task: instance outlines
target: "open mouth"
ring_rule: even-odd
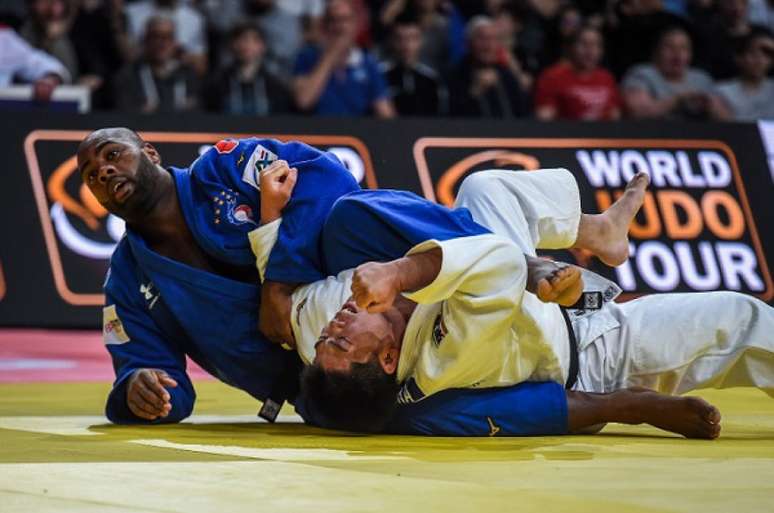
[[[109,187],[110,194],[115,202],[119,204],[123,204],[129,196],[133,193],[134,189],[133,185],[125,179],[117,178],[110,182]]]

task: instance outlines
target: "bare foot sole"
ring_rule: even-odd
[[[541,301],[549,303],[557,303],[563,306],[571,306],[579,300],[583,290],[583,282],[580,268],[571,265],[565,266],[560,266],[555,263],[545,259],[532,257],[527,257],[528,272],[527,289],[536,295]]]
[[[623,264],[629,256],[629,248],[628,231],[631,223],[643,203],[647,187],[649,183],[649,175],[641,172],[634,176],[628,183],[622,196],[616,201],[604,212],[596,216],[596,228],[594,236],[589,242],[589,249],[606,265],[613,267]]]
[[[714,439],[719,436],[721,428],[720,424],[721,416],[719,410],[701,398],[693,397],[667,396],[647,389],[629,389],[638,394],[641,401],[644,415],[642,421],[664,430],[682,435],[687,438],[708,439]]]

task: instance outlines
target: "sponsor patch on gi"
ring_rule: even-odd
[[[257,145],[255,149],[245,165],[243,172],[243,181],[249,184],[259,191],[260,189],[260,181],[259,176],[261,171],[267,167],[273,162],[277,160],[278,156],[266,148],[261,145]]]
[[[103,308],[103,340],[105,345],[117,345],[126,343],[130,340],[117,313],[115,305],[110,305]]]
[[[443,315],[439,314],[436,318],[434,325],[432,334],[433,342],[436,347],[440,346],[441,343],[448,332],[448,331],[443,320]]]

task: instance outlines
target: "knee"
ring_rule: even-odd
[[[458,192],[457,199],[458,202],[463,202],[478,201],[489,196],[493,188],[497,186],[498,180],[495,171],[478,171],[466,177],[461,184]]]

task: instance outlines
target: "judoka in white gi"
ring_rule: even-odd
[[[293,329],[301,356],[313,366],[304,374],[304,392],[312,401],[335,403],[338,397],[351,399],[359,387],[399,386],[398,401],[413,402],[444,389],[505,386],[529,380],[553,380],[587,392],[608,392],[636,385],[671,394],[707,387],[753,386],[774,389],[774,309],[754,298],[730,292],[655,295],[622,304],[611,302],[620,291],[613,283],[584,270],[585,290],[598,292],[602,308],[568,311],[578,350],[574,366],[568,326],[559,306],[539,300],[573,304],[581,292],[578,268],[562,268],[535,258],[535,249],[585,248],[613,266],[628,257],[627,227],[641,203],[648,177],[636,176],[621,201],[603,216],[582,215],[574,176],[564,170],[517,172],[495,170],[474,174],[462,184],[456,206],[468,207],[475,220],[495,233],[441,241],[429,240],[411,249],[405,257],[388,263],[371,263],[299,289],[293,294]],[[271,247],[271,226],[265,227],[262,241],[257,233],[253,244],[261,268],[260,246]],[[357,414],[367,417],[387,405],[357,405]]]

